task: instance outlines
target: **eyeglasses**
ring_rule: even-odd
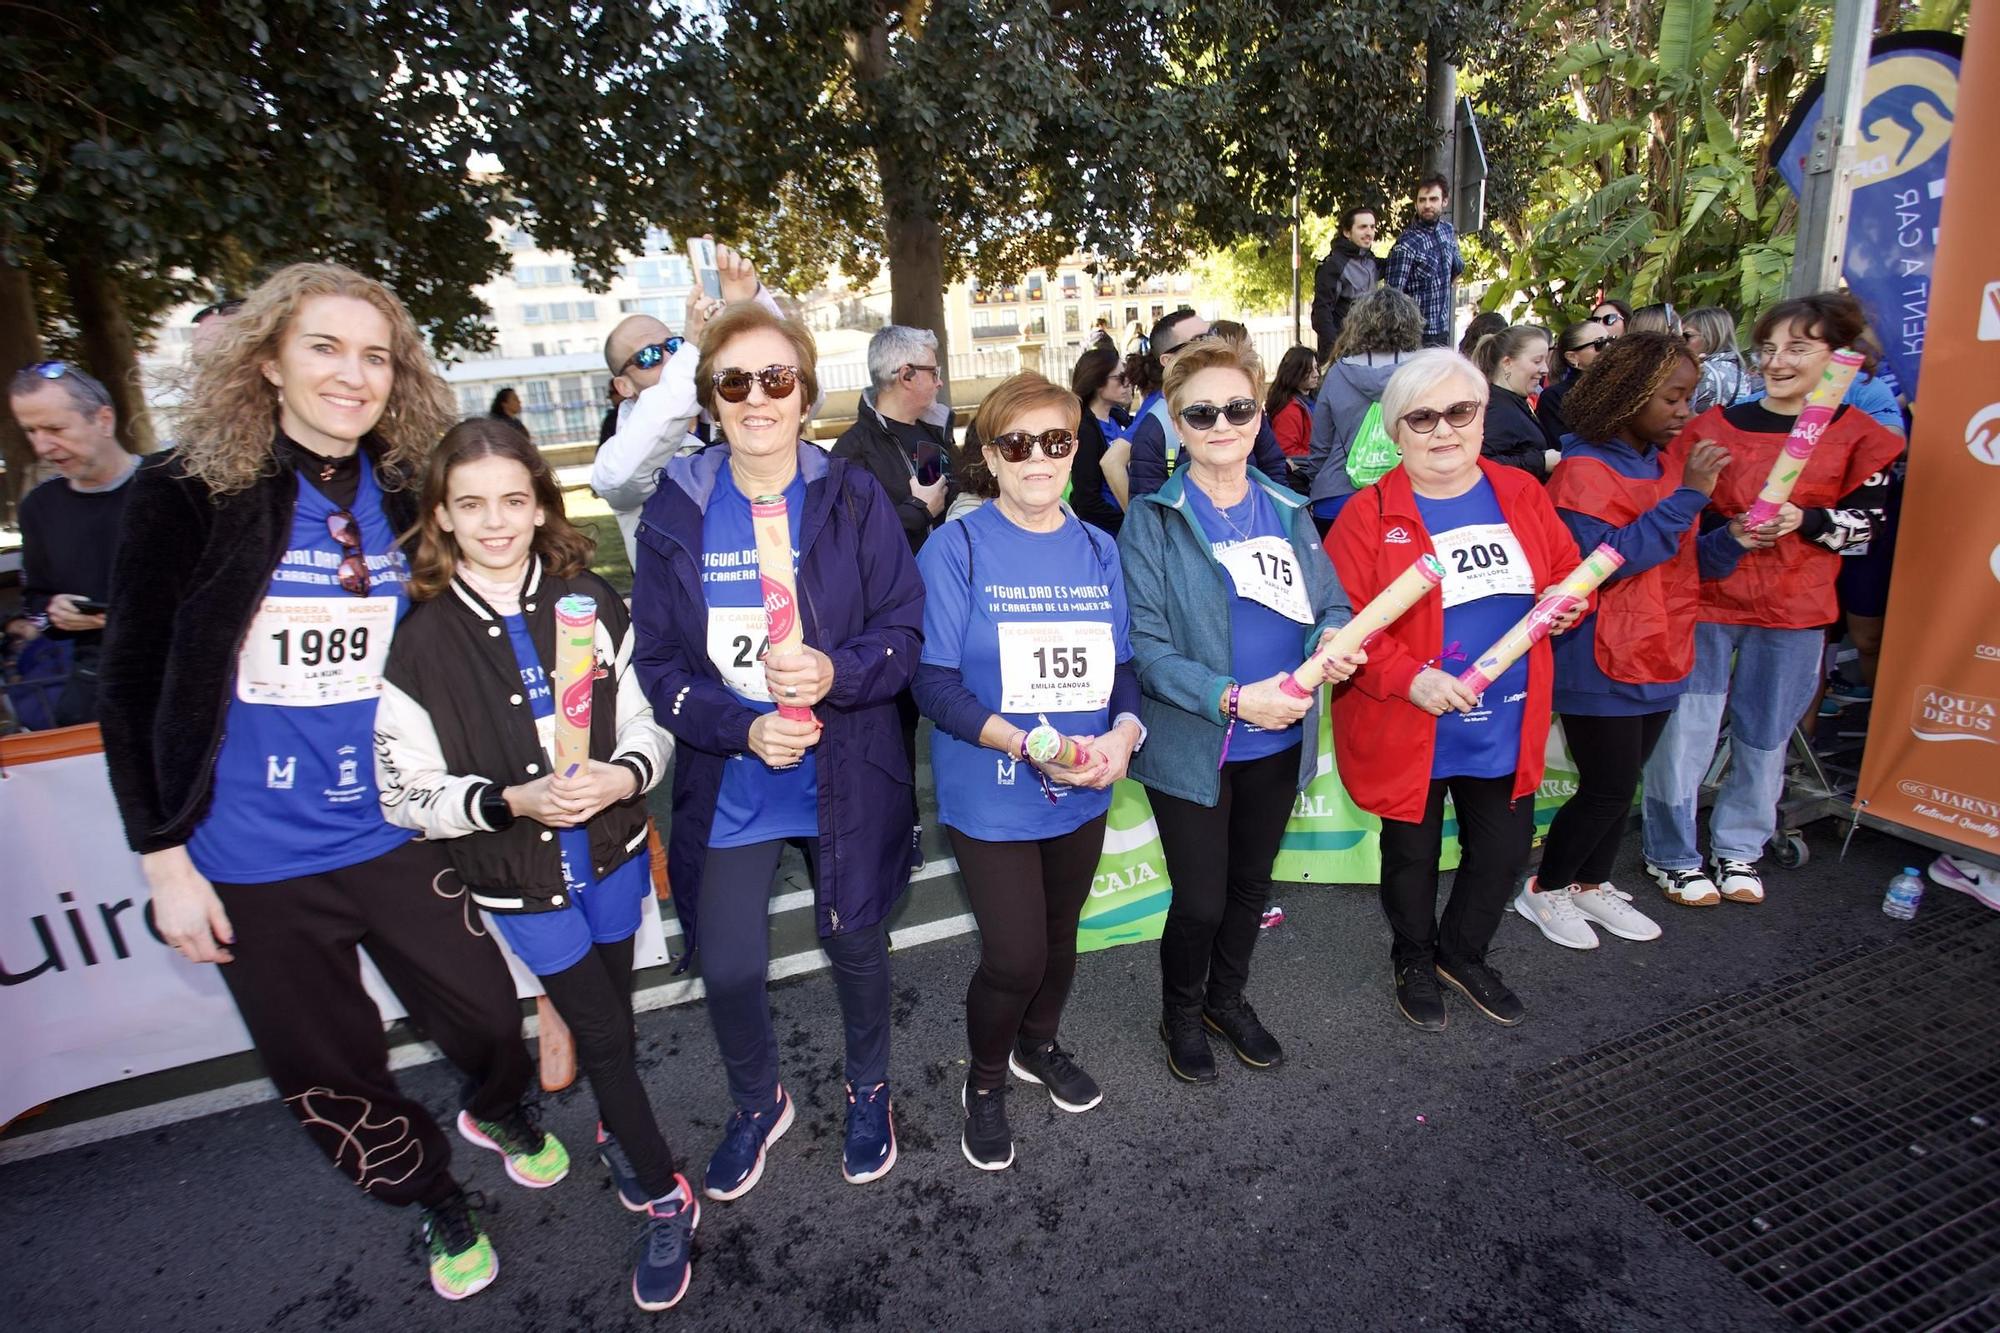
[[[1261,409],[1255,400],[1245,397],[1233,399],[1220,407],[1212,403],[1198,402],[1184,407],[1178,414],[1181,420],[1196,431],[1206,431],[1215,427],[1219,418],[1225,418],[1233,426],[1245,426],[1257,417]]]
[[[636,349],[620,368],[620,374],[634,367],[644,370],[651,370],[676,353],[685,344],[685,339],[676,335],[657,343],[649,344]]]
[[[737,404],[747,401],[753,382],[761,384],[767,397],[776,400],[789,397],[798,386],[799,372],[797,368],[781,365],[772,365],[756,371],[732,368],[715,372],[710,379],[719,397],[725,402]]]
[[[1468,426],[1482,410],[1483,405],[1477,401],[1466,400],[1451,404],[1443,410],[1421,408],[1403,415],[1401,422],[1417,433],[1428,435],[1434,433],[1440,421],[1448,422],[1454,429]]]
[[[935,378],[940,378],[940,367],[935,363],[907,363],[898,369],[902,373],[921,372],[926,373]]]
[[[1106,384],[1114,383],[1129,383],[1129,377],[1122,371],[1113,371],[1106,376]]]
[[[370,577],[363,549],[358,521],[351,511],[343,509],[328,515],[327,524],[330,535],[343,551],[343,557],[338,567],[337,578],[342,589],[355,596],[367,596],[370,590]]]
[[[56,360],[36,363],[28,367],[29,372],[44,380],[53,381],[60,379],[75,369],[66,362]]]
[[[1005,461],[1012,463],[1026,462],[1029,458],[1038,443],[1045,457],[1054,460],[1066,457],[1076,448],[1077,438],[1071,431],[1058,429],[1044,432],[1038,435],[1027,432],[1012,432],[998,436],[989,443]]]

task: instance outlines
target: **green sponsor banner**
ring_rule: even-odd
[[[1127,943],[1157,940],[1162,932],[1171,891],[1164,854],[1145,789],[1134,780],[1117,782],[1107,821],[1104,848],[1089,895],[1079,920],[1078,951],[1089,951]]]
[[[1144,788],[1131,780],[1116,784],[1102,858],[1079,927],[1079,951],[1160,938],[1171,889],[1163,852]],[[1379,818],[1357,807],[1340,781],[1334,757],[1329,717],[1322,711],[1318,773],[1297,799],[1273,865],[1274,882],[1369,886],[1380,882]],[[1557,720],[1552,725],[1545,758],[1546,768],[1535,802],[1536,842],[1544,837],[1555,812],[1577,790],[1577,774]],[[1455,869],[1459,858],[1455,813],[1447,800],[1440,868]]]

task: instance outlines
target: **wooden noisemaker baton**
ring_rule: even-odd
[[[562,597],[555,606],[556,644],[553,688],[557,703],[552,758],[554,772],[568,777],[588,765],[595,658],[596,603],[592,597],[572,594]]]
[[[1445,568],[1434,555],[1424,553],[1347,623],[1335,631],[1333,638],[1279,683],[1281,690],[1294,697],[1305,698],[1324,681],[1328,659],[1367,648],[1391,625],[1441,584]]]
[[[1517,660],[1550,634],[1556,620],[1568,611],[1587,602],[1589,596],[1624,563],[1624,558],[1607,544],[1600,544],[1547,596],[1541,599],[1504,635],[1457,678],[1475,692],[1482,693]]]
[[[1746,526],[1760,526],[1777,517],[1780,506],[1787,502],[1829,423],[1844,398],[1863,361],[1863,354],[1845,347],[1834,352],[1817,385],[1810,391],[1804,406],[1773,464],[1759,495],[1743,516]]]
[[[782,494],[753,497],[751,507],[766,623],[767,653],[790,654],[802,651],[803,643],[796,588],[796,574],[789,528],[787,501]],[[779,715],[791,721],[816,721],[812,709],[776,700]]]

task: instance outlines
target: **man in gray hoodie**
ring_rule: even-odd
[[[1400,360],[1422,347],[1422,314],[1415,300],[1395,287],[1380,287],[1358,300],[1348,312],[1334,350],[1336,360],[1326,369],[1313,411],[1310,453],[1302,470],[1312,479],[1309,497],[1315,518],[1328,526],[1355,489],[1346,467],[1349,450],[1371,405],[1377,402]]]

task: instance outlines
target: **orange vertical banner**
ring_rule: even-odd
[[[1993,219],[2000,217],[2000,13],[1989,7],[1975,14],[1967,35],[1944,199],[1923,364],[1874,709],[1855,802],[1868,814],[2000,858],[2000,250],[1992,242]]]

